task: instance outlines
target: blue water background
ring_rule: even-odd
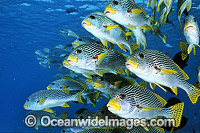
[[[81,36],[90,36],[92,35],[82,28],[80,24],[84,17],[90,13],[95,11],[99,11],[103,12],[107,2],[103,0],[102,1],[72,0],[0,0],[0,80],[1,92],[0,99],[1,103],[0,114],[0,132],[16,131],[20,132],[25,131],[38,131],[33,128],[26,127],[22,120],[28,111],[23,108],[26,98],[36,91],[46,88],[49,83],[55,80],[55,79],[52,75],[58,72],[56,69],[46,69],[39,65],[34,52],[38,49],[48,48],[52,48],[60,44],[68,44],[73,41],[60,35],[59,30],[63,28],[71,29]],[[179,41],[186,41],[179,27],[176,12],[176,2],[173,5],[174,12],[168,18],[173,21],[176,27],[169,24],[164,25],[161,29],[162,33],[168,36],[167,43],[173,47],[166,47],[164,43],[159,39],[154,40],[154,36],[149,33],[147,35],[147,49],[155,49],[163,52],[167,52],[172,54],[171,58],[178,52],[180,51]],[[200,120],[199,114],[200,100],[194,105],[192,105],[185,91],[178,89],[178,94],[177,98],[185,102],[185,106],[183,114],[189,119],[188,124],[181,130],[178,132],[192,132],[192,128],[200,132],[199,128]],[[188,82],[193,83],[197,81],[196,67],[200,64],[200,48],[197,47],[195,57],[191,52],[188,66],[183,70],[188,74],[190,78]],[[55,108],[58,115],[68,110],[69,114],[69,117],[73,117],[74,112],[78,110],[81,107],[87,107],[80,104],[70,103],[70,108],[63,108],[61,107]],[[200,23],[200,2],[196,0],[193,2],[190,14],[193,14]],[[155,92],[167,100],[174,95],[163,92],[160,88],[156,87]],[[45,128],[39,127],[39,131],[59,131],[63,128]],[[92,110],[96,110],[108,101],[103,100],[95,106],[97,107],[88,107]],[[144,9],[150,12],[152,9]],[[140,1],[136,1],[141,5]],[[185,16],[182,16],[182,21]]]

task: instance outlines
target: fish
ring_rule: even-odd
[[[163,24],[170,21],[172,24],[173,26],[173,24],[168,18],[169,13],[172,12],[172,6],[173,0],[168,0],[169,1],[169,5],[167,5],[165,1],[167,1],[165,0],[164,1],[165,2],[161,2],[162,1],[164,0],[161,0],[160,1],[161,3],[158,4],[157,12],[158,10],[159,12],[159,14],[158,21],[155,27],[156,27],[155,30],[156,28],[155,33],[156,33]]]
[[[72,91],[77,91],[86,90],[86,91],[88,90],[88,86],[85,84],[69,77],[62,77],[64,78],[54,81],[47,86],[47,90],[58,90],[62,89]]]
[[[73,42],[72,43],[73,48],[76,48],[78,46],[83,45],[81,44],[92,43],[98,43],[98,41],[94,39],[87,37],[80,37],[78,38]]]
[[[36,50],[35,53],[37,56],[44,58],[49,59],[49,55],[47,55],[43,52],[40,50]]]
[[[187,82],[186,80],[189,79],[188,75],[172,60],[167,56],[163,53],[156,50],[146,49],[147,50],[142,50],[135,52],[133,56],[126,62],[126,66],[131,72],[135,74],[142,79],[150,83],[151,88],[155,89],[155,85],[159,86],[161,88],[165,91],[166,91],[161,85],[171,88],[173,92],[177,95],[177,87],[178,87],[186,91],[192,103],[194,104],[197,102],[198,98],[200,95],[200,89]]]
[[[132,0],[113,0],[109,2],[109,3],[105,9],[104,14],[109,18],[122,25],[127,28],[132,30],[135,27],[139,27],[143,29],[148,29],[148,28],[152,29],[152,23],[153,25],[152,18],[153,17],[148,16],[145,11]]]
[[[158,1],[159,0],[148,0],[147,8],[150,6],[152,10],[153,14],[153,21],[155,22],[156,9]]]
[[[37,111],[32,111],[28,112],[25,116],[25,118],[29,115],[34,115],[36,119],[36,122],[35,129],[39,130],[38,129],[38,127],[41,126],[41,119],[43,116],[47,116],[51,118],[49,119],[64,119],[62,120],[67,119],[68,112],[67,111],[60,115],[61,116],[56,116],[56,115],[55,111],[54,113],[46,112],[48,111],[39,110],[35,110]],[[47,120],[44,119],[44,123],[47,123]],[[35,119],[33,119],[33,123],[35,120]]]
[[[124,86],[130,85],[135,83],[133,82],[135,81],[119,76],[121,75],[117,75],[112,73],[105,73],[102,77],[100,76],[96,76],[98,77],[94,78],[93,83],[93,88],[102,92],[109,95],[113,95],[117,90]]]
[[[62,36],[74,39],[79,38],[79,35],[78,35],[73,31],[69,29],[61,29],[59,32]]]
[[[182,53],[182,58],[183,60],[189,55],[193,48],[193,54],[195,55],[196,53],[195,48],[196,46],[200,47],[199,42],[199,37],[200,33],[199,32],[199,27],[196,19],[193,15],[189,15],[185,18],[184,22],[184,26],[183,33],[186,39],[187,43],[185,42],[180,42],[180,45]]]
[[[178,0],[177,7],[177,14],[180,27],[181,31],[182,29],[181,21],[180,21],[182,13],[184,13],[185,10],[185,12],[189,12],[189,11],[191,8],[192,0]]]
[[[75,112],[74,116],[76,116],[76,118],[81,119],[88,119],[89,115],[91,118],[92,119],[96,118],[95,117],[95,113],[97,112],[93,111],[89,111],[88,109],[84,108],[80,108],[79,110]]]
[[[126,69],[125,71],[125,66],[126,58],[124,55],[117,51],[104,46],[102,44],[94,43],[90,43],[82,45],[81,45],[77,47],[72,51],[68,57],[68,58],[63,61],[63,66],[69,68],[68,66],[72,66],[70,67],[75,69],[80,68],[82,69],[89,70],[89,73],[87,73],[87,72],[83,74],[85,76],[91,78],[91,76],[86,76],[91,74],[90,71],[97,74],[101,76],[103,76],[103,73],[107,73],[109,72],[113,73],[124,74],[125,76]]]
[[[138,45],[132,42],[129,42],[127,38],[126,34],[118,24],[107,17],[104,13],[98,12],[94,12],[87,16],[81,23],[83,28],[84,28],[96,37],[99,38],[104,46],[108,47],[107,41],[111,42],[111,43],[115,44],[121,48],[122,50],[126,52],[128,49],[131,55],[133,51],[138,48]]]
[[[89,90],[88,91],[84,91],[82,94],[83,100],[83,104],[86,105],[90,105],[91,104],[95,107],[97,101],[98,103],[99,99],[98,98],[100,97],[101,93],[99,91]]]
[[[60,90],[41,90],[34,93],[26,99],[26,101],[24,105],[24,108],[27,110],[44,110],[48,112],[54,112],[49,108],[60,106],[65,107],[69,107],[68,103],[67,102],[73,101],[77,101],[81,103],[82,103],[82,99],[81,94],[82,96],[83,91],[81,91],[73,95],[67,94],[67,92]]]
[[[200,84],[200,64],[196,69],[198,73],[198,81]]]
[[[136,39],[136,43],[140,46],[141,43],[142,48],[145,49],[146,49],[147,44],[146,33],[139,27],[134,27],[132,30],[132,32]]]
[[[151,119],[155,118],[159,116],[163,116],[167,118],[170,118],[175,119],[175,127],[178,127],[180,124],[180,122],[182,115],[184,107],[184,103],[179,103],[174,105],[167,108],[164,107],[167,103],[163,98],[149,90],[149,89],[136,85],[131,85],[129,86],[123,87],[123,89],[116,93],[108,103],[107,106],[109,111],[121,117],[126,119],[131,118],[135,118],[139,119],[144,118],[148,120]]]
[[[97,112],[95,112],[94,116],[99,118],[98,119],[98,120],[103,119],[105,120],[107,116],[108,119],[119,119],[120,117],[114,114],[108,110],[107,105],[106,103],[105,105],[101,106],[102,107],[98,109]]]

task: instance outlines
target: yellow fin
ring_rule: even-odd
[[[145,88],[147,88],[147,84],[146,81],[143,81],[139,83],[139,86],[141,86]]]
[[[95,71],[96,74],[102,77],[103,76],[103,72],[101,71]]]
[[[46,99],[46,97],[41,98],[39,101],[36,102],[39,102],[40,105],[43,105]]]
[[[118,27],[120,25],[115,24],[117,25],[108,25],[103,27],[105,27],[107,31]]]
[[[99,96],[101,92],[97,91],[94,91],[92,97],[89,99],[92,101],[94,108],[97,100],[97,99]]]
[[[114,49],[114,44],[112,43],[110,43],[111,48]]]
[[[67,90],[68,86],[62,86],[62,89],[59,90],[65,92],[68,94],[69,94],[69,90],[68,88]]]
[[[83,103],[82,98],[82,93],[86,90],[81,90],[83,91],[78,92],[77,101],[81,103]]]
[[[143,10],[139,9],[132,9],[127,12],[130,13],[131,13],[135,15],[135,16],[139,16],[141,12],[142,14]]]
[[[55,111],[51,109],[42,109],[45,111],[51,113],[55,113]]]
[[[189,78],[189,76],[176,64],[179,69],[179,71],[180,69],[184,77],[184,80],[188,80]]]
[[[126,28],[133,30],[134,29],[133,26],[130,26]]]
[[[65,112],[59,116],[60,118],[64,120],[67,119],[68,113],[68,111]]]
[[[107,55],[108,53],[108,52],[101,54],[97,56],[97,61],[97,65],[101,65],[100,64],[104,59]],[[92,57],[95,59],[96,57]]]
[[[169,38],[165,35],[164,34],[162,40],[165,44],[166,43],[166,39]]]
[[[118,81],[114,82],[114,87],[115,89],[120,88],[122,81]]]
[[[107,41],[105,40],[101,40],[102,44],[107,47],[108,47]]]
[[[166,89],[165,89],[159,84],[155,82],[155,84],[165,91],[166,92],[167,92]]]
[[[177,94],[177,87],[175,88],[171,88],[171,89],[176,96]]]
[[[162,3],[163,1],[164,3],[164,0],[160,0],[158,4],[157,11],[160,11],[160,6]]]
[[[35,125],[35,129],[38,130],[38,125]]]
[[[192,103],[195,104],[197,102],[198,98],[200,95],[200,89],[195,86],[191,86],[193,87],[189,89],[192,91],[187,92],[188,95]]]
[[[155,84],[154,83],[150,83],[150,87],[154,90],[155,88]]]
[[[168,107],[172,109],[171,117],[169,117],[175,119],[175,127],[178,127],[180,125],[183,111],[184,107],[184,103],[182,102],[183,103],[179,103],[174,105],[170,107]]]
[[[138,108],[142,108],[141,112],[146,112],[152,110],[160,110],[160,108],[156,108],[150,107],[149,107],[142,106]]]
[[[116,73],[120,74],[125,75],[124,68],[121,68],[119,71],[115,70]]]
[[[193,54],[196,55],[195,46],[193,49]]]
[[[51,89],[50,86],[47,86],[47,90],[50,90]]]
[[[66,101],[63,105],[60,106],[62,107],[70,107]]]
[[[122,50],[126,52],[126,49],[125,49],[123,44],[117,44],[117,46],[119,46]]]
[[[84,88],[87,92],[88,88],[88,85],[85,84],[76,80],[69,77],[64,77],[61,79],[67,79],[67,80],[75,82],[79,84],[83,87],[84,87]]]
[[[155,93],[154,94],[162,104],[162,106],[165,106],[167,103],[167,101],[160,96]]]
[[[177,71],[163,68],[154,68],[161,71],[161,74],[166,75],[170,74],[177,73]]]
[[[90,75],[86,74],[81,74],[87,78],[92,79],[92,77]]]
[[[193,47],[194,46],[190,44],[187,51],[188,53],[189,55],[191,51],[192,51]]]
[[[187,48],[188,50],[189,44],[184,42],[180,42],[181,53],[182,59],[182,60],[186,60],[185,59],[188,55]]]

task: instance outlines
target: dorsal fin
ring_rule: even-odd
[[[181,71],[184,77],[184,80],[188,80],[189,78],[189,77],[179,66],[175,63],[177,66]]]

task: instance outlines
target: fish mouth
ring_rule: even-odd
[[[106,10],[104,12],[105,15],[109,15],[112,14],[110,11]]]
[[[87,23],[83,21],[81,24],[84,28],[87,24]]]
[[[91,22],[90,22],[86,19],[87,20],[83,20],[81,24],[83,27],[87,26],[91,26],[92,25]]]
[[[110,112],[114,112],[115,110],[115,108],[109,105],[107,105],[107,107]]]
[[[24,108],[27,109],[28,107],[28,105],[24,104]]]
[[[69,60],[64,60],[63,62],[63,66],[66,67],[70,65],[71,64],[67,61]]]
[[[133,68],[132,64],[128,62],[125,63],[125,64],[128,69]]]
[[[185,26],[184,31],[191,30],[196,30],[196,27],[192,24],[187,24],[189,25]]]
[[[98,83],[94,83],[93,85],[94,86],[92,87],[96,89],[101,87],[102,85]]]
[[[131,60],[128,60],[125,64],[128,69],[138,68],[140,66],[138,64]]]

